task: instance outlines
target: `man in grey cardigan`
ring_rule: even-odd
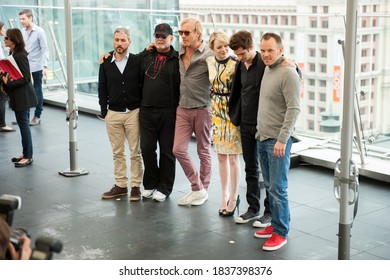
[[[284,61],[282,39],[276,33],[267,33],[262,36],[260,46],[262,59],[267,67],[264,72],[260,93],[258,114],[256,139],[258,140],[258,150],[265,186],[269,193],[270,207],[272,218],[271,225],[264,230],[260,230],[255,233],[255,237],[260,238],[269,238],[263,246],[263,250],[272,251],[279,249],[286,244],[289,230],[290,218],[287,189],[288,185],[287,176],[290,164],[290,154],[292,143],[292,136],[295,124],[300,112],[300,98],[299,94],[300,90],[301,80],[296,70],[291,67],[281,67],[282,62]]]

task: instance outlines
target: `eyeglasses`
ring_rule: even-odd
[[[6,36],[5,35],[4,40],[9,40],[9,37]]]
[[[161,55],[157,55],[154,61],[151,62],[147,68],[145,72],[145,75],[151,79],[155,80],[157,76],[158,76],[162,69],[165,64],[166,60],[166,56]],[[151,69],[152,67],[150,66],[153,66],[153,69]]]
[[[184,33],[185,36],[189,36],[189,34],[193,31],[187,31],[179,30],[178,32],[181,37]]]
[[[154,36],[155,38],[159,38],[166,39],[167,37],[167,35],[159,34],[155,34]]]

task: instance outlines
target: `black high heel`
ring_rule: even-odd
[[[240,195],[239,197],[239,194],[236,201],[236,205],[234,209],[232,210],[234,211],[226,211],[226,210],[221,214],[223,217],[227,217],[235,215],[234,214],[236,209],[237,209],[237,213],[239,213]]]

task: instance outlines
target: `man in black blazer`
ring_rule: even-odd
[[[125,144],[125,140],[127,139],[130,151],[131,166],[130,171],[131,176],[130,181],[131,188],[130,201],[139,201],[141,197],[140,187],[143,175],[143,164],[140,145],[139,109],[141,101],[142,90],[141,86],[142,80],[139,56],[129,53],[128,49],[131,43],[130,34],[129,30],[125,28],[117,28],[114,32],[114,47],[115,51],[100,65],[98,89],[99,95],[99,102],[101,109],[101,116],[105,118],[106,130],[113,150],[115,183],[110,191],[103,193],[102,198],[105,199],[127,196],[128,191],[127,187],[128,183]]]

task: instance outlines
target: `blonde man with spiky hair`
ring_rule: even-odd
[[[178,201],[178,205],[202,205],[208,198],[208,188],[210,183],[211,173],[211,110],[210,85],[206,58],[213,55],[213,53],[202,39],[202,27],[200,22],[194,18],[186,18],[180,24],[180,29],[178,32],[182,40],[179,47],[179,66],[181,82],[180,85],[180,95],[179,106],[177,109],[176,117],[175,136],[173,150],[174,155],[182,167],[184,172],[191,184],[191,191],[184,197]],[[198,169],[188,153],[188,144],[193,134],[196,136],[197,150],[200,162],[200,168]]]

